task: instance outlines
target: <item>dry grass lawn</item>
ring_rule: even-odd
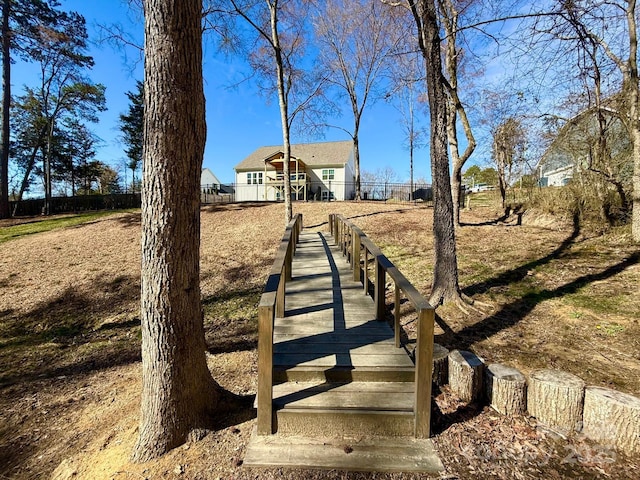
[[[255,421],[253,409],[240,410],[221,417],[219,427],[199,442],[176,449],[157,461],[136,465],[127,461],[137,433],[140,381],[140,331],[138,306],[140,275],[140,219],[138,213],[118,213],[86,224],[15,238],[0,245],[0,479],[69,478],[95,479],[336,478],[413,478],[399,475],[267,470],[254,471],[242,467],[243,453]],[[464,226],[458,231],[460,284],[466,294],[485,305],[465,313],[449,305],[438,309],[437,342],[448,347],[470,349],[489,362],[507,363],[527,373],[542,366],[562,369],[581,376],[589,384],[602,385],[640,396],[640,251],[625,229],[597,235],[563,220],[543,218],[527,211],[518,226],[517,218],[501,219],[492,207],[480,207],[463,213]],[[284,210],[282,204],[231,204],[202,208],[202,294],[211,373],[222,386],[249,399],[256,391],[256,305],[283,229]],[[640,461],[593,444],[578,436],[564,440],[539,427],[529,418],[504,419],[482,405],[463,406],[446,390],[437,393],[439,410],[434,417],[435,442],[446,468],[445,478],[640,478]],[[325,229],[328,212],[342,213],[360,226],[423,293],[429,294],[432,268],[431,210],[425,207],[371,203],[295,203],[294,209],[303,213],[306,228]],[[413,323],[410,312],[403,319],[410,337]]]

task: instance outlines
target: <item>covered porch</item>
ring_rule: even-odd
[[[278,201],[284,199],[284,153],[280,151],[268,157],[264,160],[265,168],[265,184],[268,191],[272,189],[275,191],[275,197]],[[311,182],[308,174],[306,170],[306,164],[299,158],[290,155],[289,165],[292,200],[307,200],[307,194]]]

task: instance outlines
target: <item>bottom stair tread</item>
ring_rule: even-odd
[[[434,448],[432,441],[428,439],[371,437],[350,438],[344,437],[334,437],[314,438],[303,436],[287,436],[275,435],[259,436],[254,432],[248,445],[243,465],[247,467],[279,467],[325,469],[334,469],[354,471],[407,472],[421,472],[437,474],[445,469]]]

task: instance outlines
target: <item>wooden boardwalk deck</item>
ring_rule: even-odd
[[[302,232],[292,266],[292,279],[286,285],[286,312],[284,318],[276,318],[274,329],[274,368],[277,379],[346,381],[367,380],[371,373],[383,374],[385,370],[390,372],[407,371],[409,381],[413,380],[414,366],[404,349],[395,347],[393,329],[385,322],[376,320],[374,303],[371,297],[365,294],[362,283],[353,281],[353,273],[331,236],[320,232]],[[386,381],[403,380],[391,375]]]
[[[275,315],[273,323],[273,389],[274,435],[256,435],[250,444],[244,461],[247,466],[287,466],[392,471],[439,471],[442,467],[429,439],[415,439],[415,365],[404,349],[396,347],[394,331],[388,323],[376,319],[376,306],[359,281],[354,281],[354,272],[332,236],[324,232],[302,231],[298,238],[296,251],[291,264],[291,279],[286,282],[284,315]],[[344,451],[345,440],[352,447],[353,451]]]

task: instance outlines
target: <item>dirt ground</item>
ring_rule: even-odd
[[[255,422],[255,410],[247,407],[222,415],[218,427],[202,440],[179,447],[158,460],[139,465],[128,462],[137,435],[140,385],[140,326],[138,304],[140,281],[140,215],[128,213],[109,216],[85,225],[17,238],[0,246],[0,479],[54,478],[58,479],[377,478],[424,478],[418,475],[282,470],[255,470],[242,467],[244,452]],[[466,313],[452,306],[438,308],[437,342],[447,347],[470,349],[488,361],[504,363],[528,373],[537,368],[558,368],[581,376],[588,384],[606,386],[640,396],[640,248],[631,245],[629,231],[621,228],[602,235],[566,220],[545,218],[530,212],[502,220],[491,206],[463,212],[464,225],[458,232],[459,281],[464,293],[479,302]],[[214,378],[226,389],[250,400],[256,391],[256,306],[283,229],[284,211],[282,204],[231,204],[202,208],[202,293],[209,364]],[[504,418],[484,405],[463,405],[446,388],[437,392],[433,426],[434,442],[446,469],[441,478],[478,479],[591,478],[640,479],[640,462],[576,436],[566,439],[540,427],[529,417]],[[431,210],[425,207],[374,203],[296,203],[293,210],[303,212],[306,228],[327,229],[327,213],[342,213],[360,226],[423,293],[428,294],[432,272]],[[413,322],[409,312],[403,319],[410,338]]]

